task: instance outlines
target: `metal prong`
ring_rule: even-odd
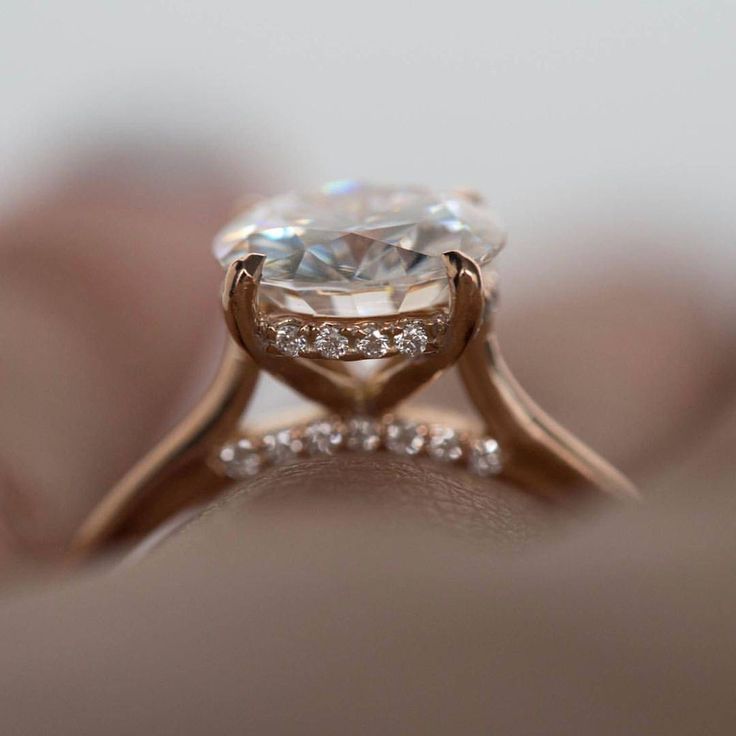
[[[445,335],[437,352],[409,362],[402,362],[379,373],[367,396],[363,397],[364,408],[368,413],[377,414],[388,410],[438,376],[442,371],[456,363],[480,327],[483,318],[485,301],[480,270],[474,261],[459,251],[448,251],[443,257],[450,283],[451,297],[451,313]]]
[[[235,341],[255,358],[261,351],[257,335],[257,291],[266,257],[261,254],[254,253],[233,262],[228,268],[223,289],[223,307],[228,328]]]
[[[228,269],[223,292],[223,307],[228,328],[235,342],[262,368],[289,385],[307,398],[341,412],[347,411],[354,406],[355,382],[347,372],[341,374],[326,368],[316,362],[298,358],[289,358],[269,352],[259,334],[259,315],[257,303],[257,295],[265,258],[262,254],[251,254],[232,263]]]
[[[451,286],[451,294],[452,298],[450,320],[448,326],[446,339],[442,351],[454,355],[451,362],[456,360],[479,329],[484,311],[484,296],[482,275],[476,263],[460,251],[448,251],[442,256]]]

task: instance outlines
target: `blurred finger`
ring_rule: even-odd
[[[31,201],[0,225],[0,332],[3,358],[0,370],[0,464],[3,470],[5,498],[22,497],[23,514],[17,509],[6,522],[15,532],[17,546],[53,550],[63,541],[93,503],[141,453],[171,416],[177,402],[220,347],[221,332],[216,306],[220,273],[213,259],[206,257],[209,240],[228,210],[235,191],[229,179],[206,155],[196,157],[177,150],[174,156],[155,151],[120,151],[99,157]]]

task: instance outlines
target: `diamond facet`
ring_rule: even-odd
[[[345,443],[348,449],[369,452],[378,449],[381,443],[381,424],[377,421],[373,419],[364,417],[352,417],[346,422],[345,439]]]
[[[424,326],[419,322],[410,322],[402,327],[395,338],[395,344],[400,353],[408,357],[416,357],[422,354],[426,350],[428,343],[428,335]]]
[[[415,423],[399,420],[390,423],[386,428],[386,433],[385,442],[387,449],[394,453],[413,456],[421,452],[425,445],[426,441],[426,431],[424,427]]]
[[[250,440],[243,438],[242,439],[224,446],[220,452],[219,459],[223,464],[226,475],[233,479],[243,479],[257,474],[261,466],[261,458],[259,453]]]
[[[498,474],[502,469],[502,464],[499,444],[493,439],[487,438],[476,440],[471,444],[469,462],[471,471],[482,476],[486,476]]]
[[[265,454],[271,464],[278,465],[293,462],[303,450],[303,441],[289,429],[284,429],[273,433],[265,435],[262,440]]]
[[[320,420],[308,425],[305,431],[305,445],[308,452],[313,455],[327,454],[331,455],[338,451],[343,443],[343,436],[340,427],[330,421],[324,420]]]
[[[455,462],[461,459],[463,454],[463,449],[461,440],[457,432],[450,428],[437,425],[430,426],[430,436],[427,450],[429,455],[438,460],[445,462]]]
[[[280,430],[263,435],[260,441],[243,438],[227,443],[220,451],[221,472],[230,478],[241,480],[251,477],[269,465],[278,465],[295,461],[306,452],[311,455],[331,455],[346,451],[375,452],[383,448],[402,456],[414,456],[426,453],[429,457],[442,462],[461,462],[472,472],[481,476],[497,475],[503,470],[503,460],[497,440],[487,437],[468,438],[465,431],[438,424],[427,424],[386,416],[382,419],[354,415],[343,419],[336,417],[323,417],[308,424]]]
[[[315,348],[324,358],[331,359],[338,359],[344,356],[348,352],[349,346],[349,341],[347,337],[341,333],[339,329],[333,326],[327,325],[319,328],[314,343]]]
[[[297,357],[307,349],[307,340],[301,330],[300,325],[287,323],[276,326],[274,343],[278,351],[283,354],[292,357]]]
[[[473,258],[485,273],[506,239],[502,227],[491,213],[458,193],[443,194],[416,187],[391,188],[346,181],[331,183],[315,191],[283,195],[265,201],[238,217],[221,231],[213,244],[216,256],[224,266],[252,252],[266,255],[259,292],[260,303],[282,313],[353,318],[393,315],[445,305],[449,302],[449,286],[442,255],[449,250],[458,250]]]
[[[381,358],[386,355],[390,347],[390,342],[388,337],[380,331],[378,327],[374,325],[370,325],[363,328],[363,336],[358,339],[357,348],[361,355],[369,359],[376,359]]]

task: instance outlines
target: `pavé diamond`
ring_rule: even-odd
[[[418,425],[412,422],[407,422],[399,420],[390,423],[386,428],[386,433],[385,442],[387,449],[395,453],[413,456],[421,452],[425,445],[426,441],[426,429],[422,425]]]
[[[251,477],[269,465],[279,465],[296,460],[306,452],[311,455],[331,455],[346,451],[376,452],[384,448],[394,453],[405,456],[415,456],[426,453],[429,457],[442,462],[462,462],[470,471],[482,476],[496,475],[502,471],[502,455],[497,441],[488,437],[468,438],[464,431],[438,424],[428,425],[386,416],[381,420],[371,417],[351,416],[344,419],[324,417],[306,425],[265,434],[260,441],[243,438],[226,444],[218,454],[223,473],[231,478],[240,480]]]
[[[338,328],[328,325],[319,328],[314,343],[315,349],[324,357],[328,359],[338,359],[344,356],[348,352],[349,346],[349,341],[347,337],[342,334]]]
[[[348,449],[369,452],[378,449],[381,443],[381,424],[374,419],[362,417],[352,417],[346,422],[345,437],[345,443]]]
[[[471,445],[469,462],[471,470],[478,475],[485,476],[498,474],[502,469],[501,455],[498,443],[493,439],[488,438],[474,441]]]
[[[301,330],[300,325],[287,323],[276,326],[274,342],[278,351],[285,355],[292,357],[297,357],[307,349],[307,340]]]
[[[333,454],[339,450],[343,443],[343,436],[340,427],[330,421],[324,420],[320,420],[308,425],[305,431],[305,445],[307,452],[313,455],[326,454]]]
[[[427,449],[429,455],[438,460],[445,462],[455,462],[461,459],[463,454],[462,442],[457,432],[450,428],[442,426],[434,425],[430,427],[430,434],[429,443]]]
[[[362,332],[363,336],[358,339],[357,348],[361,355],[371,359],[377,359],[386,355],[390,347],[389,337],[382,333],[376,325],[365,326]]]
[[[261,464],[261,458],[259,452],[248,439],[243,438],[235,442],[224,446],[220,452],[219,457],[224,466],[225,474],[229,477],[235,479],[243,479],[255,475],[260,470]]]
[[[223,267],[251,252],[266,255],[259,292],[261,304],[282,313],[354,318],[391,315],[445,305],[449,300],[448,281],[441,255],[449,250],[459,250],[475,260],[486,273],[505,240],[504,231],[492,214],[458,194],[438,194],[419,187],[390,188],[347,181],[331,183],[315,191],[271,198],[244,213],[219,232],[213,248]]]
[[[262,442],[263,442],[264,452],[270,463],[277,465],[293,462],[303,450],[303,441],[289,429],[285,429],[264,436]]]
[[[428,336],[425,327],[419,322],[410,322],[402,327],[395,338],[395,343],[399,352],[409,357],[416,357],[422,354],[426,350],[428,342]]]

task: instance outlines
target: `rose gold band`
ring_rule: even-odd
[[[396,356],[385,359],[385,365],[371,380],[359,381],[347,375],[340,361],[319,361],[272,354],[260,336],[257,293],[264,257],[256,254],[235,261],[228,270],[223,295],[224,314],[232,336],[215,381],[189,416],[143,459],[130,470],[88,518],[73,541],[72,556],[81,558],[97,550],[137,540],[186,507],[212,500],[232,482],[211,462],[225,441],[234,436],[254,390],[260,369],[266,370],[312,400],[341,415],[378,416],[390,410],[448,368],[455,365],[487,432],[498,441],[504,457],[499,479],[557,504],[592,495],[634,499],[637,490],[622,474],[554,422],[536,406],[516,382],[501,357],[493,329],[493,316],[486,306],[488,291],[474,262],[459,252],[448,252],[445,261],[452,294],[451,312],[445,336],[436,350],[413,361]]]

